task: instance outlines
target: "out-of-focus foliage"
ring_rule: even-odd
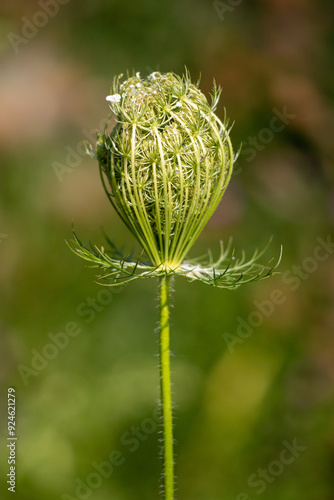
[[[278,255],[281,242],[285,247],[279,275],[230,293],[175,278],[172,336],[178,498],[185,500],[252,500],[259,497],[274,500],[331,500],[333,496],[334,293],[333,162],[334,116],[332,2],[262,0],[258,2],[132,2],[43,0],[30,2],[2,0],[0,11],[0,126],[1,184],[0,214],[1,346],[0,357],[1,395],[1,478],[7,474],[6,421],[7,387],[15,386],[17,398],[17,500],[73,498],[133,500],[157,498],[161,467],[156,412],[159,382],[156,353],[157,287],[153,280],[139,280],[113,292],[94,283],[94,270],[86,270],[64,243],[71,238],[71,221],[82,239],[103,242],[103,227],[119,247],[125,244],[130,253],[135,243],[112,210],[104,194],[95,162],[85,156],[83,140],[95,140],[97,126],[101,132],[109,112],[106,100],[114,74],[134,69],[144,75],[156,70],[182,73],[186,65],[195,78],[201,74],[201,89],[208,94],[214,78],[224,88],[217,114],[223,117],[224,105],[235,124],[230,134],[235,148],[244,143],[229,187],[215,215],[193,249],[193,257],[233,237],[236,248],[244,248],[248,254],[274,236],[270,251]],[[0,496],[7,495],[3,480]]]

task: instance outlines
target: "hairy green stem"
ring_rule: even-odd
[[[159,340],[160,352],[160,373],[161,399],[163,423],[163,448],[164,470],[164,484],[165,500],[173,500],[174,496],[174,474],[173,451],[172,405],[170,369],[169,329],[169,308],[170,276],[165,276],[161,278],[160,291],[160,336]]]

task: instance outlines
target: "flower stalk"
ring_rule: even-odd
[[[174,468],[173,445],[172,403],[171,390],[170,361],[170,340],[169,323],[170,287],[171,276],[163,276],[160,282],[160,325],[159,340],[160,372],[161,402],[163,427],[163,452],[164,474],[164,482],[165,500],[173,500],[174,496]]]

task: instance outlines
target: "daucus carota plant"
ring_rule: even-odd
[[[171,276],[181,275],[191,281],[198,280],[213,286],[234,289],[242,284],[270,276],[277,266],[263,266],[257,262],[261,254],[255,252],[252,258],[247,262],[244,255],[238,261],[229,247],[222,246],[219,259],[215,262],[210,258],[185,261],[185,257],[217,207],[230,180],[235,157],[229,135],[228,123],[217,118],[215,111],[221,91],[214,85],[211,104],[186,73],[182,78],[172,73],[163,74],[155,72],[143,80],[138,73],[122,82],[122,75],[114,79],[112,94],[106,98],[117,123],[110,134],[107,129],[107,124],[103,134],[98,134],[95,148],[88,146],[88,153],[98,161],[100,174],[104,190],[115,210],[142,247],[142,254],[135,260],[121,255],[110,242],[110,251],[94,246],[86,248],[74,234],[74,251],[93,266],[98,267],[103,271],[101,282],[109,286],[116,286],[140,278],[157,277],[160,281],[160,364],[161,398],[163,428],[164,492],[166,500],[174,500],[172,409],[170,376],[169,331],[169,301]]]

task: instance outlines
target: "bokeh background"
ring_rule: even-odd
[[[234,125],[231,136],[236,149],[244,143],[230,186],[219,208],[191,252],[194,257],[209,248],[218,253],[219,240],[232,238],[238,253],[264,247],[273,234],[267,256],[277,258],[281,244],[285,247],[279,275],[231,292],[176,279],[174,284],[172,334],[177,490],[179,500],[334,500],[334,431],[334,307],[334,230],[333,151],[334,139],[333,2],[304,0],[214,1],[144,1],[2,0],[0,8],[0,121],[1,189],[0,212],[1,347],[0,358],[1,396],[1,498],[6,498],[7,454],[6,388],[15,387],[17,399],[17,499],[145,500],[158,498],[160,484],[159,431],[155,415],[159,393],[157,326],[157,281],[137,281],[115,294],[104,291],[94,281],[94,273],[70,252],[64,241],[71,238],[71,221],[83,241],[103,242],[102,229],[119,245],[131,249],[136,244],[114,213],[103,192],[95,163],[83,154],[83,140],[93,140],[97,129],[102,127],[109,111],[106,100],[114,74],[139,70],[143,76],[155,71],[182,73],[186,65],[195,80],[201,75],[201,88],[208,96],[214,79],[224,88],[217,114],[227,113]]]

